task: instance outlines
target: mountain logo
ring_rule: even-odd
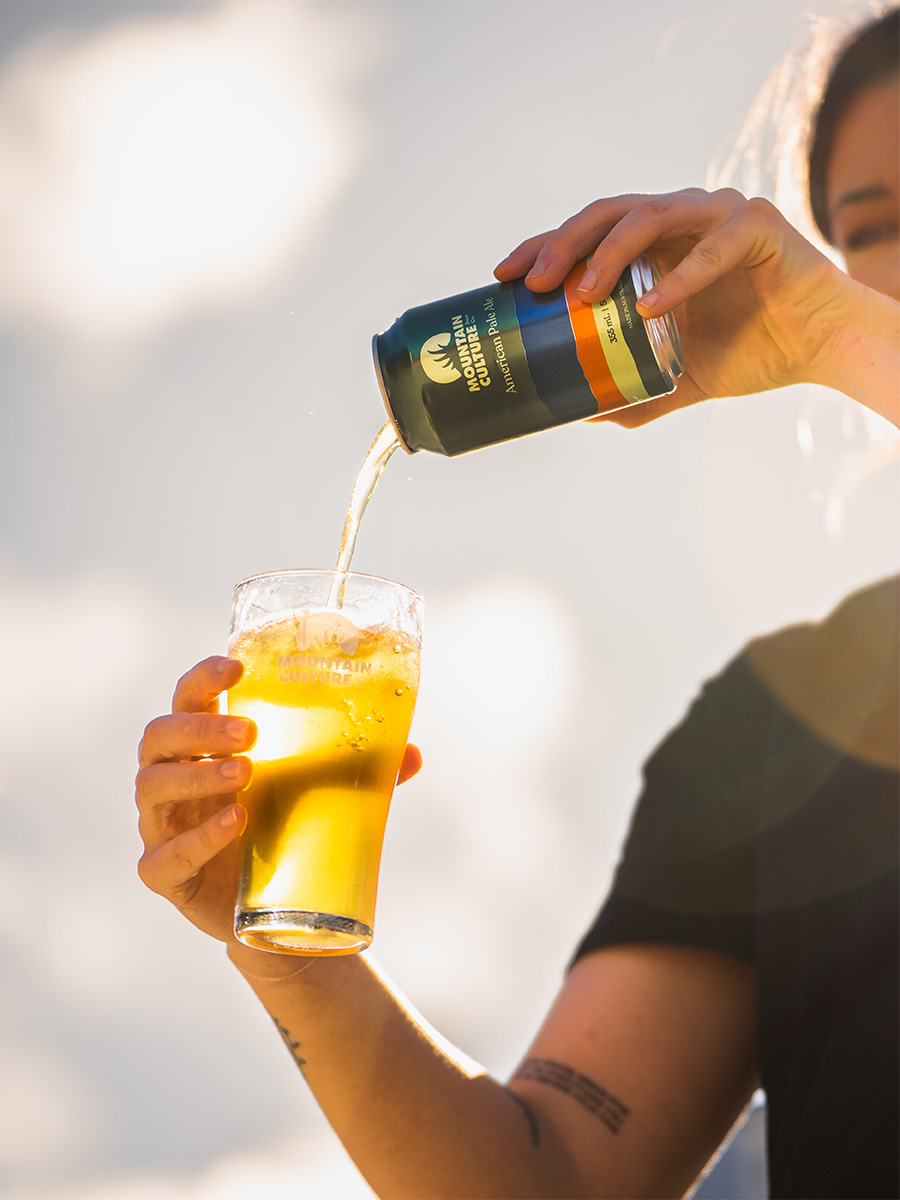
[[[451,332],[445,332],[434,335],[425,342],[420,353],[420,363],[425,374],[433,381],[440,384],[450,383],[462,377],[462,373],[454,363],[451,356],[450,347],[452,340]]]
[[[330,610],[316,612],[302,611],[292,617],[295,629],[296,648],[301,652],[314,650],[335,652],[339,650],[347,655],[354,655],[358,647],[359,637],[359,630],[344,614]]]

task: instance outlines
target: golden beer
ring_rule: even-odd
[[[390,800],[406,744],[415,701],[419,670],[418,636],[387,625],[358,628],[343,610],[293,612],[234,631],[228,651],[245,665],[241,682],[229,692],[228,712],[253,719],[258,728],[251,785],[241,798],[248,810],[248,824],[240,842],[241,874],[235,933],[249,945],[292,953],[342,954],[358,951],[371,942],[381,851]]]

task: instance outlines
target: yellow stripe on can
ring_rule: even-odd
[[[622,331],[619,312],[612,295],[604,301],[591,306],[593,316],[610,371],[618,389],[629,404],[647,400],[649,396]]]

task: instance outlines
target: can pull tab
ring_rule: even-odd
[[[338,649],[350,656],[356,652],[359,641],[359,630],[343,613],[326,610],[322,611],[298,613],[294,616],[295,638],[298,650],[302,652],[313,649]]]

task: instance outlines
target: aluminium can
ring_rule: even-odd
[[[391,423],[406,451],[426,450],[452,456],[573,421],[586,419],[672,392],[683,369],[683,353],[674,316],[644,319],[636,312],[636,301],[660,279],[658,268],[649,255],[642,255],[626,268],[608,299],[588,305],[575,294],[586,264],[579,263],[560,288],[547,293],[532,293],[523,282],[497,283],[409,310],[372,340],[376,372]]]

